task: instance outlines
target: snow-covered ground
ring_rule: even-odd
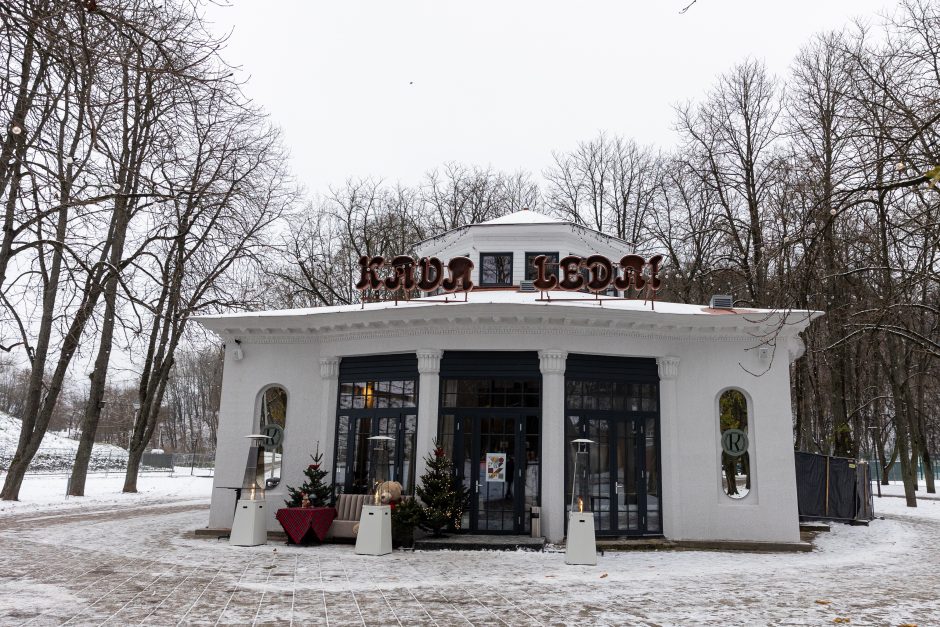
[[[141,472],[138,479],[138,494],[123,494],[124,470],[89,475],[86,484],[86,497],[66,497],[68,475],[27,474],[22,485],[18,501],[0,501],[0,526],[6,516],[42,513],[47,511],[80,513],[84,511],[96,511],[105,508],[132,508],[161,503],[181,503],[204,504],[209,502],[212,488],[212,477],[206,475],[205,469],[195,469],[195,475],[191,475],[191,469],[187,467],[177,467],[173,474]],[[5,473],[0,473],[0,486],[5,478]]]
[[[96,477],[83,507],[47,500],[42,496],[48,485],[39,480],[24,491],[25,508],[6,511],[0,519],[0,624],[202,624],[345,624],[678,625],[829,625],[846,618],[854,625],[940,625],[940,541],[940,501],[922,499],[917,509],[907,509],[902,498],[875,499],[879,519],[867,527],[834,526],[831,532],[818,535],[814,552],[795,554],[686,551],[606,553],[596,567],[566,566],[561,552],[400,552],[379,558],[355,555],[351,545],[231,547],[223,540],[196,538],[191,531],[206,524],[210,479],[156,477],[149,493],[121,496],[105,479]]]
[[[60,432],[47,432],[44,437],[39,449],[30,466],[30,472],[66,472],[71,468],[79,442],[66,436]],[[21,421],[0,411],[0,468],[6,467],[16,450],[21,428]],[[89,469],[93,471],[118,469],[125,467],[128,454],[124,448],[106,444],[94,444]]]

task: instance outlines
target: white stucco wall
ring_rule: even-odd
[[[250,442],[244,436],[258,431],[260,411],[259,401],[262,390],[272,385],[283,387],[287,392],[284,462],[280,486],[265,493],[269,504],[269,529],[277,527],[274,515],[277,507],[282,507],[287,484],[295,486],[303,482],[303,470],[309,462],[309,454],[314,452],[324,418],[318,406],[321,395],[318,344],[262,344],[242,343],[244,358],[237,362],[233,357],[234,341],[228,340],[226,346],[220,410],[215,472],[209,526],[213,528],[227,528],[231,526],[234,510],[235,491],[222,488],[240,486],[243,480]]]
[[[475,265],[472,274],[472,280],[480,286],[480,253],[513,253],[512,272],[513,285],[518,285],[525,277],[525,253],[559,253],[559,259],[571,254],[583,256],[598,254],[607,256],[616,263],[624,255],[631,253],[634,248],[631,244],[562,222],[553,223],[522,225],[474,225],[453,238],[444,236],[417,247],[415,253],[420,256],[436,256],[443,260],[468,255]]]
[[[342,356],[423,351],[433,354],[448,350],[521,350],[577,353],[658,358],[661,362],[660,406],[664,536],[674,539],[733,540],[794,542],[799,540],[789,390],[788,337],[806,325],[783,326],[777,336],[778,348],[772,362],[762,362],[757,355],[755,333],[773,333],[773,321],[753,322],[741,314],[681,316],[656,312],[619,311],[602,307],[584,308],[472,302],[467,304],[412,306],[329,314],[303,313],[275,317],[253,316],[207,318],[202,323],[221,334],[227,343],[221,406],[215,487],[240,485],[249,448],[245,437],[255,426],[258,393],[269,384],[280,384],[288,391],[283,480],[269,495],[269,529],[279,528],[272,515],[283,502],[286,484],[297,485],[319,438],[331,469],[336,405],[335,365]],[[748,395],[752,491],[738,501],[722,494],[717,399],[722,389],[738,387]],[[543,386],[543,442],[555,443],[542,453],[543,527],[550,540],[560,540],[563,517],[563,434],[546,431],[545,425],[563,425],[558,400]],[[230,527],[234,505],[232,491],[215,489],[208,526],[221,528]],[[437,401],[419,407],[419,434],[437,431]],[[242,343],[245,358],[236,362],[231,355],[236,336]],[[437,374],[422,374],[422,383],[437,381]]]

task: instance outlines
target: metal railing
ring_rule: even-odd
[[[208,476],[214,475],[214,454],[184,453],[164,454],[147,452],[142,456],[140,471],[144,473],[167,473],[182,472],[183,468],[188,469],[190,474]],[[71,474],[74,464],[75,450],[71,448],[42,448],[33,459],[27,471],[27,475],[54,475]],[[106,450],[94,450],[89,461],[88,474],[108,474],[112,472],[126,472],[128,460],[127,452],[110,448]],[[0,449],[0,473],[6,472],[14,454],[13,450]]]
[[[903,481],[900,462],[896,461],[890,468],[888,472],[889,481],[895,481],[899,482]],[[871,459],[870,464],[873,479],[881,480],[881,467],[878,459]],[[917,469],[916,473],[918,481],[925,481],[925,466],[922,459],[917,459]],[[940,480],[940,461],[933,461],[933,472],[935,479]]]

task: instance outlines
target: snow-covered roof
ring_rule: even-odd
[[[519,235],[525,235],[530,230],[526,226],[533,227],[533,230],[548,227],[557,227],[565,232],[574,233],[581,238],[585,237],[594,238],[600,242],[606,242],[625,250],[632,249],[633,243],[611,235],[566,220],[562,220],[530,210],[524,209],[485,222],[461,226],[439,234],[417,243],[413,248],[421,254],[426,254],[427,245],[442,239],[456,237],[461,238],[473,232],[479,233],[483,230],[504,230]]]
[[[652,324],[680,324],[691,327],[773,326],[783,319],[802,328],[821,312],[798,310],[750,309],[720,310],[701,305],[608,297],[579,292],[552,291],[547,293],[478,289],[466,294],[455,294],[396,301],[391,300],[361,304],[199,316],[197,320],[206,327],[219,332],[239,328],[263,328],[302,327],[309,330],[337,324],[371,324],[381,320],[418,316],[429,318],[437,316],[459,317],[483,313],[522,315],[528,318],[551,318],[574,316],[579,318],[632,320]]]
[[[521,224],[564,224],[565,222],[537,212],[525,209],[480,223],[482,225]]]

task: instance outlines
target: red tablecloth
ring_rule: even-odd
[[[338,511],[332,507],[312,507],[310,508],[282,508],[277,511],[276,518],[293,543],[300,544],[311,530],[321,542],[325,538],[331,524],[336,517]]]

